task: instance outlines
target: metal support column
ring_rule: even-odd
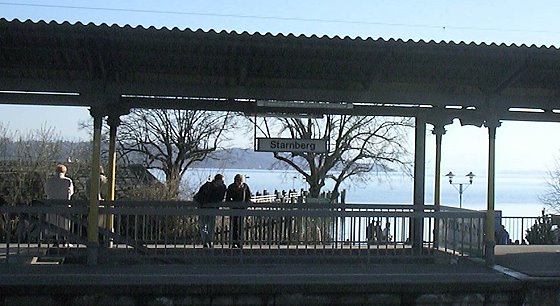
[[[436,212],[440,212],[441,188],[441,161],[442,139],[446,131],[443,125],[434,124],[434,128],[432,132],[436,137],[435,165],[434,182],[434,208]],[[436,218],[434,221],[434,231],[433,235],[434,243],[434,248],[438,248],[439,244],[439,219]]]
[[[426,119],[424,114],[420,114],[416,116],[415,129],[415,150],[414,173],[414,202],[413,202],[415,217],[413,217],[412,236],[411,238],[413,251],[416,254],[421,254],[423,245],[423,222],[424,224],[423,216],[417,216],[424,212],[425,190],[425,150],[426,128]]]
[[[105,204],[107,206],[112,206],[115,199],[115,190],[116,168],[116,140],[117,128],[120,123],[119,115],[111,115],[108,117],[109,133],[109,145],[108,168],[107,186],[108,184],[107,197]],[[106,229],[112,233],[114,229],[114,215],[109,212],[106,216]],[[111,247],[113,242],[109,239],[107,241],[107,247]]]
[[[486,126],[488,129],[489,136],[488,157],[488,174],[487,197],[487,206],[485,224],[485,260],[487,265],[490,266],[494,265],[495,261],[494,254],[495,256],[494,249],[496,244],[495,239],[495,212],[494,208],[495,200],[495,148],[496,130],[500,125],[499,121],[495,120],[492,122],[486,122]]]
[[[99,218],[99,198],[100,182],[99,178],[100,160],[100,149],[102,120],[102,115],[100,111],[94,108],[90,108],[90,113],[93,118],[93,138],[91,167],[90,180],[89,208],[88,213],[88,223],[87,234],[88,238],[87,265],[96,265],[98,257],[99,243],[98,216]]]

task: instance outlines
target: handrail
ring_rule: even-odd
[[[382,204],[360,203],[331,203],[326,198],[324,202],[310,203],[253,202],[229,202],[209,203],[204,205],[204,208],[221,207],[259,209],[265,208],[276,209],[343,209],[352,211],[355,210],[374,210],[378,211],[385,210],[394,211],[398,210],[409,211],[413,211],[417,208],[410,204]],[[116,200],[114,201],[100,201],[100,207],[152,207],[161,208],[165,207],[196,208],[200,207],[200,204],[193,201],[178,200],[170,201],[153,200],[148,201],[142,200]],[[89,202],[80,200],[35,200],[30,207],[86,207]],[[485,214],[485,211],[476,211],[442,206],[441,212],[473,215]],[[423,211],[435,211],[434,205],[428,204],[421,207]],[[29,205],[17,205],[15,206],[0,206],[0,207],[26,207]]]
[[[220,206],[206,206],[200,209],[194,201],[182,202],[177,201],[170,205],[165,205],[170,203],[166,202],[161,205],[144,205],[140,206],[128,205],[100,206],[99,214],[144,214],[163,215],[168,214],[177,215],[194,213],[198,214],[222,216],[243,216],[247,215],[262,216],[272,215],[277,216],[308,216],[357,217],[368,217],[373,215],[387,217],[418,217],[423,218],[427,217],[442,218],[483,218],[486,213],[479,211],[465,211],[447,212],[437,211],[427,208],[423,211],[415,211],[411,205],[405,206],[396,206],[395,209],[387,210],[387,205],[336,204],[326,205],[317,203],[309,204],[302,203],[290,204],[273,203],[261,204],[238,202],[216,203]],[[87,206],[69,204],[73,201],[60,201],[63,205],[43,205],[23,206],[0,206],[0,212],[5,213],[77,213],[75,214],[86,213]],[[246,208],[244,209],[229,209],[231,208]]]
[[[102,201],[99,210],[99,231],[105,241],[109,240],[120,246],[112,253],[116,256],[141,256],[165,260],[173,258],[181,259],[188,250],[202,248],[199,236],[199,222],[201,216],[215,216],[215,237],[220,249],[230,248],[232,233],[232,217],[241,217],[245,225],[245,245],[249,248],[255,247],[262,253],[271,248],[284,250],[280,256],[303,255],[311,248],[315,250],[340,250],[328,253],[330,257],[346,250],[367,250],[366,253],[355,252],[356,257],[388,254],[399,256],[412,253],[410,243],[411,225],[414,220],[423,220],[422,249],[431,254],[435,249],[460,255],[479,256],[482,252],[482,230],[485,213],[474,211],[437,211],[430,205],[423,206],[421,210],[411,205],[311,203],[223,203],[216,203],[217,207],[206,206],[202,207],[191,201]],[[30,253],[39,254],[54,244],[53,235],[70,238],[74,249],[89,248],[83,237],[87,218],[87,207],[77,201],[56,201],[33,202],[34,205],[0,206],[0,213],[9,215],[12,221],[4,224],[4,242],[6,246],[5,257],[25,255]],[[114,229],[108,230],[103,222],[105,214],[115,216]],[[438,244],[433,240],[437,237],[433,234],[436,223],[441,224]],[[235,253],[220,251],[209,256],[236,256]],[[389,232],[385,234],[385,226],[390,227]],[[381,230],[388,239],[382,239]],[[2,249],[0,249],[0,263],[2,260]]]

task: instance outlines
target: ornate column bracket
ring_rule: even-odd
[[[436,136],[441,136],[445,135],[446,131],[445,126],[443,125],[438,125],[434,125],[434,126],[432,130],[432,134]]]
[[[98,118],[103,118],[107,113],[106,108],[101,106],[92,106],[91,108],[90,106],[89,112],[91,116],[94,120]],[[95,129],[95,126],[94,127]]]
[[[491,129],[495,129],[501,126],[501,122],[500,120],[496,118],[491,118],[493,119],[489,119],[485,120],[484,125],[486,128]]]

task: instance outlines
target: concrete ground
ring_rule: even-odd
[[[154,290],[163,293],[169,289],[176,293],[177,288],[199,292],[217,290],[226,286],[229,291],[240,291],[244,290],[274,292],[283,292],[307,288],[318,291],[333,290],[339,292],[435,292],[486,291],[489,287],[493,290],[514,290],[521,287],[521,283],[514,278],[479,264],[468,262],[461,262],[457,264],[389,264],[325,265],[319,264],[263,265],[160,265],[99,266],[91,267],[80,265],[16,266],[0,266],[0,287],[12,291],[27,290],[51,292],[58,290],[62,293],[77,290],[83,294],[111,290],[134,292],[138,290],[144,292]]]
[[[247,292],[268,294],[290,292],[338,292],[344,294],[365,293],[395,293],[482,292],[510,292],[521,291],[530,283],[546,281],[548,286],[558,287],[560,283],[560,246],[497,246],[496,251],[496,267],[488,267],[480,261],[475,262],[467,259],[451,260],[439,260],[435,262],[361,263],[333,263],[327,264],[308,262],[304,263],[262,264],[129,264],[125,265],[107,264],[92,266],[79,264],[39,265],[0,265],[0,291],[6,290],[12,294],[72,294],[77,292],[81,294],[118,293],[135,295],[142,294],[174,294],[178,292],[196,294],[214,294],[224,291],[240,293]]]
[[[524,282],[479,264],[468,261],[455,263],[387,264],[287,264],[254,265],[250,264],[236,265],[136,265],[114,266],[102,265],[91,267],[80,265],[37,265],[17,266],[7,265],[0,267],[0,301],[30,305],[52,301],[51,305],[56,305],[60,301],[96,301],[99,303],[76,305],[110,305],[127,300],[126,305],[166,305],[160,301],[176,301],[178,305],[367,305],[450,305],[449,301],[471,306],[474,300],[478,306],[487,300],[492,305],[506,305],[523,300]]]
[[[560,278],[560,245],[544,245],[540,246],[526,245],[499,245],[495,247],[496,264],[514,271],[522,273],[530,277],[555,277]]]

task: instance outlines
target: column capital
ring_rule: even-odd
[[[93,118],[102,118],[105,114],[106,113],[104,108],[100,107],[91,106],[89,110],[90,114]]]
[[[116,115],[112,114],[108,116],[107,123],[110,127],[117,127],[121,124],[120,115]]]
[[[432,134],[435,135],[445,135],[446,131],[445,126],[443,125],[434,125],[433,129],[432,130]]]
[[[484,126],[488,128],[497,128],[501,126],[501,121],[498,119],[489,119],[485,121]]]

